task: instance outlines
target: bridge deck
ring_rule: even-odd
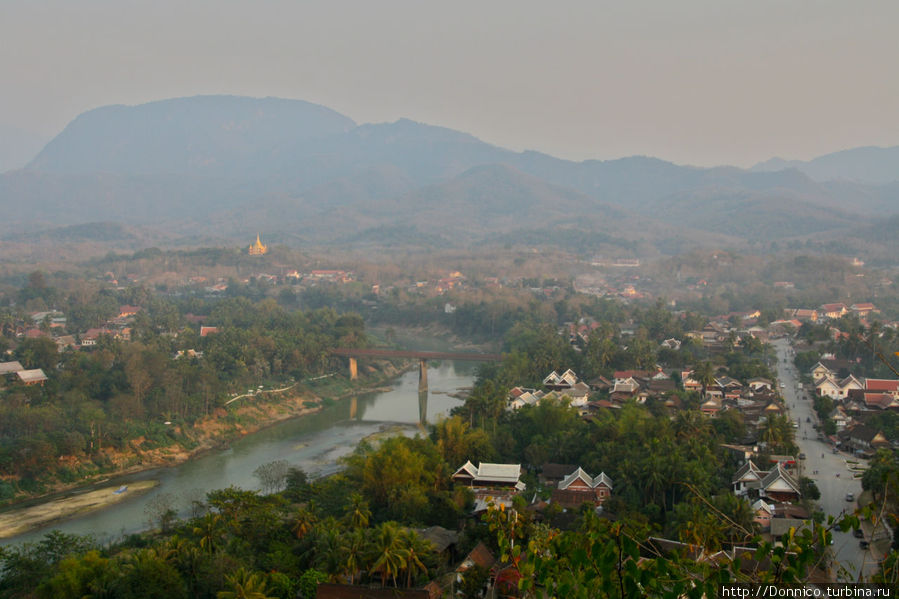
[[[333,354],[352,357],[408,358],[430,360],[488,361],[500,361],[504,358],[501,354],[479,353],[447,352],[412,351],[373,349],[337,348],[332,351]]]

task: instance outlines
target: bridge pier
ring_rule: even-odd
[[[419,391],[428,390],[427,369],[427,360],[422,357],[419,361]]]
[[[356,380],[358,377],[358,370],[357,359],[351,356],[349,359],[349,368],[350,380]]]
[[[428,404],[428,393],[427,389],[419,391],[418,397],[419,403],[419,423],[423,426],[427,424]]]

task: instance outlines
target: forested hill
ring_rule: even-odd
[[[572,162],[537,152],[518,153],[483,142],[469,134],[403,119],[392,123],[360,124],[326,107],[295,100],[225,96],[204,96],[159,101],[137,106],[107,106],[77,116],[25,169],[0,175],[0,207],[5,215],[0,234],[99,221],[161,225],[170,233],[242,238],[261,230],[273,241],[325,244],[377,238],[386,228],[397,224],[450,245],[490,239],[541,226],[548,231],[573,224],[575,230],[641,239],[646,249],[670,247],[673,239],[690,240],[693,245],[767,241],[808,236],[838,236],[893,211],[899,199],[899,187],[849,182],[818,182],[796,169],[757,173],[731,167],[695,168],[646,157]],[[402,234],[385,241],[403,244]]]

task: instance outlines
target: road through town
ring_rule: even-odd
[[[817,420],[811,397],[801,388],[799,376],[792,359],[792,349],[787,339],[781,338],[771,344],[776,348],[778,378],[790,417],[800,424],[795,430],[796,442],[806,459],[800,460],[800,474],[813,480],[822,494],[818,504],[825,514],[837,517],[844,513],[850,513],[857,507],[856,500],[862,490],[860,481],[850,467],[858,463],[863,465],[865,461],[841,452],[835,452],[829,442],[819,440],[818,433],[813,427]],[[833,549],[835,562],[847,570],[846,577],[855,580],[861,574],[866,578],[876,570],[877,565],[870,552],[862,549],[851,531],[845,532],[833,530]],[[847,500],[851,492],[853,500]]]

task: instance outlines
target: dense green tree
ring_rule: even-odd
[[[227,583],[227,589],[217,593],[217,599],[276,599],[267,595],[268,589],[268,585],[264,574],[257,572],[250,572],[240,567],[236,572],[226,577]]]
[[[350,493],[344,519],[346,523],[350,528],[357,529],[369,527],[368,526],[371,515],[371,511],[365,498],[359,493]]]
[[[491,460],[494,452],[488,435],[483,429],[470,428],[468,423],[459,416],[452,417],[440,420],[434,425],[432,438],[436,443],[445,463],[452,469],[457,468],[469,460],[474,463]]]
[[[55,368],[59,361],[59,352],[55,342],[50,337],[39,337],[33,338],[23,339],[17,348],[15,354],[16,358],[21,362],[24,367],[31,369],[41,368],[46,372],[52,372]]]
[[[407,568],[407,559],[409,554],[404,542],[401,531],[395,522],[384,522],[377,528],[376,533],[372,541],[372,557],[371,572],[380,578],[382,586],[387,586],[388,581],[392,581],[392,586],[397,587],[397,575]]]
[[[423,438],[392,437],[385,440],[375,449],[363,443],[346,461],[346,477],[360,486],[364,494],[371,501],[371,508],[377,520],[397,519],[406,522],[418,522],[433,509],[432,503],[438,491],[445,491],[450,472],[434,444]]]

